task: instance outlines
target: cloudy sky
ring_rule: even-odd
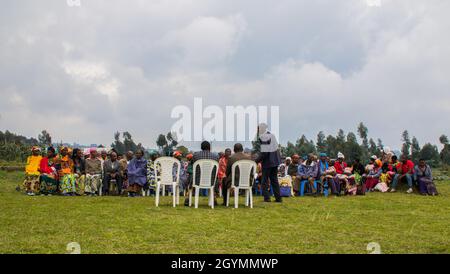
[[[169,131],[175,120],[170,118],[171,110],[177,105],[193,106],[193,97],[202,97],[204,105],[280,105],[280,138],[282,143],[296,139],[302,134],[315,139],[318,131],[335,134],[339,128],[356,132],[356,126],[361,120],[368,126],[370,135],[375,138],[382,138],[385,144],[395,148],[400,146],[401,132],[406,128],[423,143],[428,142],[437,143],[440,134],[450,134],[449,118],[450,112],[450,21],[450,1],[446,0],[147,0],[80,0],[81,6],[70,6],[66,0],[35,1],[31,0],[2,0],[0,14],[0,130],[7,129],[28,136],[36,136],[43,129],[49,130],[55,139],[69,142],[110,144],[116,130],[131,132],[135,139],[150,147],[154,147],[157,134]]]

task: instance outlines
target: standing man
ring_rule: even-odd
[[[258,141],[261,146],[261,151],[259,155],[256,160],[256,162],[261,162],[262,166],[262,184],[263,190],[264,202],[271,202],[269,194],[269,180],[277,203],[281,203],[282,199],[280,195],[280,188],[278,178],[278,168],[281,163],[281,157],[276,138],[273,134],[268,131],[268,126],[263,123],[258,126]]]

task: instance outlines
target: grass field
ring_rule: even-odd
[[[22,172],[1,172],[0,173],[0,253],[67,253],[67,243],[78,242],[83,253],[261,253],[368,253],[367,246],[370,242],[379,243],[382,253],[450,253],[450,181],[436,183],[441,195],[437,197],[425,197],[400,193],[371,193],[366,196],[317,198],[310,197],[285,199],[283,204],[264,204],[261,197],[255,197],[254,210],[242,206],[237,210],[220,206],[212,210],[207,207],[207,199],[203,198],[199,209],[181,207],[171,208],[169,197],[164,197],[159,208],[154,207],[154,198],[96,197],[29,197],[14,190],[17,183],[22,180]]]

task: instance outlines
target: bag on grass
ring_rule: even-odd
[[[291,187],[285,186],[280,186],[280,196],[283,197],[290,197],[291,195]]]
[[[430,195],[438,195],[438,192],[436,187],[433,181],[431,180],[426,180],[425,183],[426,183],[427,193]]]

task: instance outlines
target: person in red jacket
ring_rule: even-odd
[[[51,195],[56,193],[58,189],[58,172],[56,168],[56,161],[55,150],[52,146],[47,149],[47,156],[42,158],[39,169],[41,173],[40,180],[40,191],[41,195]]]
[[[403,155],[401,156],[401,160],[397,165],[397,173],[394,177],[390,192],[394,192],[396,191],[396,187],[399,181],[405,178],[407,182],[409,189],[408,187],[407,193],[409,194],[413,192],[412,186],[413,182],[414,168],[414,164],[412,161],[408,160],[407,156]]]
[[[342,174],[344,173],[344,169],[347,167],[347,163],[343,160],[345,160],[345,157],[343,153],[339,152],[338,154],[337,161],[336,161],[334,166],[337,174]]]

